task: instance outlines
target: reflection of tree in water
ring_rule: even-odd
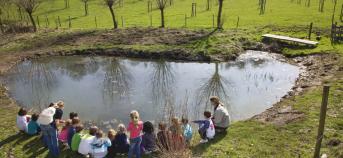
[[[53,88],[55,88],[57,84],[57,81],[55,72],[50,68],[48,64],[43,62],[44,61],[33,60],[35,61],[26,62],[28,63],[18,65],[15,70],[18,75],[16,78],[21,82],[23,82],[25,86],[30,86],[26,88],[28,88],[31,90],[31,94],[27,94],[33,96],[28,98],[32,99],[31,100],[31,103],[33,107],[39,107],[38,111],[46,107],[45,106],[50,102],[50,94]]]
[[[60,67],[63,71],[63,72],[69,76],[73,79],[78,81],[88,74],[92,74],[96,72],[99,68],[99,64],[97,60],[93,57],[88,57],[90,58],[77,58],[81,60],[75,61],[73,58],[71,61],[67,59],[61,61],[57,63],[59,68]]]
[[[173,85],[175,81],[174,71],[172,69],[171,64],[161,60],[154,63],[153,64],[153,71],[151,75],[151,76],[152,96],[155,103],[155,105],[162,105],[167,98],[169,96],[173,96]]]
[[[125,66],[125,65],[121,64],[120,61],[114,58],[110,58],[108,62],[109,62],[105,67],[105,75],[103,85],[103,93],[104,101],[110,100],[111,105],[114,101],[115,96],[116,97],[123,98],[127,97],[128,99],[129,97],[130,84],[132,77],[130,73]]]
[[[225,79],[219,74],[219,67],[218,69],[219,64],[217,63],[215,63],[215,71],[213,75],[208,79],[206,79],[204,83],[202,85],[197,91],[198,92],[197,97],[196,106],[205,105],[205,109],[208,109],[209,101],[210,96],[218,96],[226,105],[228,102],[228,96],[227,91],[229,87],[229,82]],[[196,113],[196,117],[200,111],[194,111]],[[198,108],[200,110],[204,110],[199,108]]]

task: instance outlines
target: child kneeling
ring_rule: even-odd
[[[199,125],[199,129],[198,131],[200,135],[202,140],[201,139],[200,143],[204,143],[208,142],[208,139],[213,139],[215,135],[215,130],[214,125],[211,119],[211,112],[207,111],[205,111],[204,114],[205,120],[197,120],[192,122],[200,124]]]

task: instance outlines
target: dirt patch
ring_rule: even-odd
[[[289,99],[293,96],[298,95],[316,86],[322,85],[325,80],[333,77],[334,73],[340,70],[338,64],[340,57],[339,55],[333,53],[331,54],[320,54],[304,56],[292,58],[291,59],[296,65],[300,66],[301,70],[300,76],[297,80],[295,85],[292,90],[286,95],[276,104],[262,113],[253,117],[252,119],[265,123],[268,123],[276,125],[283,125],[294,121],[299,120],[305,116],[302,112],[292,109],[292,105],[285,105],[283,101]]]

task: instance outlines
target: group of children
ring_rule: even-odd
[[[59,120],[57,124],[53,122],[54,125],[58,133],[57,138],[59,142],[73,151],[85,156],[89,155],[95,158],[114,157],[118,154],[128,154],[129,158],[134,156],[139,157],[143,154],[148,154],[157,151],[173,151],[182,150],[189,146],[192,138],[192,127],[185,117],[180,120],[176,117],[171,119],[171,124],[168,128],[166,123],[162,122],[158,123],[158,131],[156,135],[155,128],[151,121],[141,122],[138,111],[132,111],[130,114],[130,121],[126,129],[124,124],[118,124],[117,130],[111,129],[108,132],[106,137],[102,130],[95,126],[91,126],[88,132],[84,132],[84,126],[82,125],[77,113],[71,112],[68,120]],[[30,135],[37,135],[41,133],[40,124],[40,116],[45,117],[45,115],[41,114],[40,115],[34,114],[30,116],[27,115],[27,109],[21,108],[18,113],[17,120],[17,126],[19,130]],[[205,111],[204,113],[205,119],[192,122],[199,124],[199,129],[198,131],[201,137],[201,143],[205,143],[215,135],[215,131],[213,123],[211,119],[211,112]],[[55,111],[53,119],[61,118],[63,114],[62,107],[56,107],[59,112]],[[56,114],[61,115],[56,118]],[[62,129],[58,127],[63,126]],[[129,132],[129,138],[127,135]]]

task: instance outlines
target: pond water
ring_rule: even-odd
[[[61,100],[65,101],[65,117],[72,111],[78,112],[82,120],[92,120],[96,122],[107,121],[128,123],[128,112],[134,109],[139,111],[143,120],[157,120],[162,119],[171,114],[186,115],[191,118],[202,118],[203,111],[207,109],[213,111],[208,101],[209,96],[216,95],[220,97],[229,110],[233,120],[239,120],[246,119],[264,111],[278,101],[291,90],[300,72],[299,67],[280,61],[274,56],[267,53],[254,51],[248,51],[233,62],[209,63],[183,62],[175,62],[151,60],[143,60],[109,57],[86,57],[78,56],[41,58],[23,62],[12,69],[6,79],[6,84],[12,97],[21,105],[38,111],[45,107],[51,102]]]

